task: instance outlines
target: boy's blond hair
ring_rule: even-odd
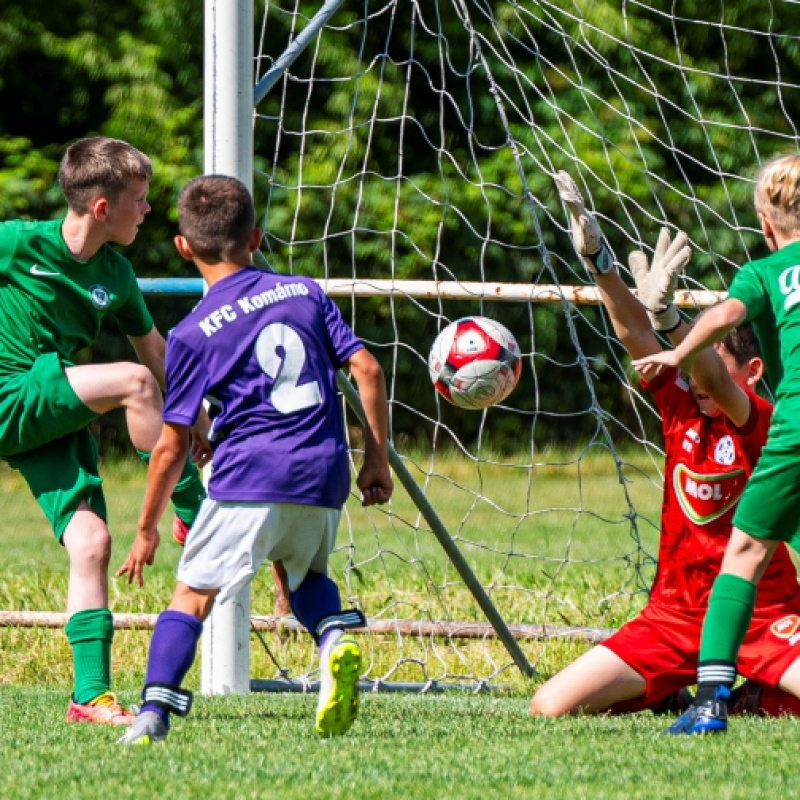
[[[136,148],[124,141],[103,137],[92,137],[76,141],[67,150],[61,162],[58,175],[59,184],[71,210],[80,215],[88,213],[92,197],[103,196],[113,204],[134,178],[149,182],[152,176],[152,166],[150,160]]]
[[[782,155],[774,157],[763,164],[758,172],[754,196],[755,210],[764,215],[780,235],[791,237],[800,235],[800,155]]]

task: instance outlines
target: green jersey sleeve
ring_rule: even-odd
[[[728,290],[728,297],[738,299],[745,305],[747,313],[746,321],[750,321],[761,316],[768,302],[767,290],[753,262],[748,262],[736,274]]]
[[[0,273],[7,271],[9,263],[14,254],[18,237],[18,226],[17,221],[9,221],[0,223]]]

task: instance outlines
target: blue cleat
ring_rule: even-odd
[[[687,735],[724,733],[727,729],[727,701],[730,696],[730,690],[724,686],[718,686],[712,699],[700,704],[694,704],[678,718],[668,730],[669,735]]]

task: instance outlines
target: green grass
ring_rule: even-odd
[[[3,796],[20,800],[36,798],[99,800],[134,798],[281,798],[287,800],[314,798],[535,798],[672,800],[698,796],[726,800],[762,797],[790,798],[799,796],[793,754],[800,743],[800,731],[795,721],[738,720],[726,737],[673,739],[663,735],[665,720],[645,713],[625,718],[530,719],[525,699],[481,696],[364,696],[361,715],[347,737],[321,742],[312,732],[314,697],[277,695],[199,699],[189,719],[177,721],[166,743],[148,748],[116,747],[117,730],[63,723],[63,696],[49,690],[5,687],[0,693],[0,758],[3,764]]]
[[[736,719],[727,738],[673,740],[662,735],[667,720],[646,713],[625,718],[531,719],[527,703],[539,683],[586,649],[586,643],[557,640],[522,642],[523,651],[538,671],[535,679],[523,679],[497,641],[364,637],[369,676],[418,681],[441,674],[467,683],[488,672],[503,689],[484,696],[452,689],[444,695],[369,694],[363,698],[361,716],[347,738],[319,742],[312,731],[315,696],[287,695],[197,698],[190,719],[177,721],[167,744],[146,750],[116,747],[117,730],[66,724],[63,720],[71,678],[70,653],[61,630],[0,628],[0,761],[3,765],[4,798],[256,798],[419,798],[524,797],[557,798],[684,798],[701,792],[717,798],[788,797],[799,796],[790,755],[800,743],[797,721]],[[645,596],[635,588],[653,572],[642,554],[655,551],[655,531],[645,520],[657,518],[659,491],[648,465],[633,459],[624,470],[629,482],[623,487],[608,460],[587,458],[578,466],[553,459],[542,467],[475,465],[456,458],[437,459],[427,489],[439,514],[509,622],[617,625],[641,606]],[[391,511],[366,512],[350,502],[332,567],[339,584],[372,614],[389,608],[399,617],[426,617],[443,610],[445,618],[481,620],[479,611],[399,488]],[[0,470],[5,515],[0,537],[5,567],[0,584],[0,608],[58,611],[64,608],[68,561],[16,474]],[[129,548],[144,486],[141,465],[122,462],[105,469],[116,568]],[[169,602],[179,551],[167,536],[142,590],[111,579],[112,611],[157,613]],[[253,677],[275,677],[277,664],[308,675],[316,668],[309,636],[267,634],[250,645]],[[149,632],[117,631],[113,651],[114,686],[125,702],[135,702],[142,682]],[[270,615],[273,601],[268,571],[252,585],[253,613]],[[631,538],[629,509],[640,515],[641,541]],[[188,688],[200,687],[197,663],[185,681]]]
[[[653,570],[644,555],[655,551],[655,531],[649,520],[657,516],[659,491],[646,464],[632,460],[625,468],[624,492],[615,465],[605,453],[589,453],[578,462],[551,453],[538,464],[473,462],[464,458],[416,456],[406,462],[484,586],[508,623],[616,627],[640,607]],[[372,617],[429,620],[481,621],[485,617],[400,485],[390,508],[365,511],[352,499],[340,529],[338,550],[331,559],[332,573],[344,592]],[[16,472],[0,471],[0,491],[7,500],[5,525],[0,529],[5,568],[0,584],[0,608],[59,611],[65,606],[68,561]],[[487,680],[527,692],[524,681],[498,640],[439,640],[424,638],[370,637],[366,647],[368,677],[414,682]],[[46,679],[49,684],[69,685],[71,678],[66,646],[60,631],[0,628],[0,648],[16,655],[0,669],[0,683],[29,684]],[[112,571],[122,562],[132,540],[143,491],[143,469],[137,462],[122,461],[103,467],[113,541]],[[112,611],[157,613],[168,603],[180,550],[170,539],[167,518],[155,566],[148,569],[143,590],[112,577],[110,591]],[[316,659],[310,639],[269,634],[252,642],[252,676],[272,679],[283,669],[294,675],[313,672]],[[140,683],[148,638],[147,632],[118,631],[113,652],[115,685],[132,688]],[[578,643],[528,641],[522,644],[526,656],[544,676],[553,672],[585,648]],[[267,570],[252,584],[251,601],[254,615],[271,615],[273,598]],[[630,510],[638,514],[640,540],[631,537]],[[197,669],[188,678],[198,683]]]

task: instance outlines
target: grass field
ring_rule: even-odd
[[[725,800],[752,800],[759,797],[791,798],[799,796],[793,752],[800,742],[800,732],[794,721],[739,720],[726,737],[676,740],[663,735],[664,720],[648,715],[537,721],[527,717],[525,698],[388,696],[365,696],[360,717],[347,737],[319,742],[310,730],[313,697],[282,695],[201,699],[189,719],[177,722],[167,742],[149,749],[115,747],[116,730],[62,723],[63,694],[49,689],[6,687],[0,693],[0,755],[3,765],[3,797],[19,800],[38,798],[95,800],[219,798],[234,799],[277,797],[287,800],[314,798],[563,798],[571,800],[677,800],[699,796]]]
[[[551,798],[680,798],[708,794],[714,798],[800,797],[791,753],[800,742],[800,731],[795,720],[736,719],[727,738],[677,741],[663,735],[667,721],[647,713],[626,718],[530,719],[527,705],[536,685],[584,649],[585,643],[523,642],[524,651],[539,672],[535,679],[524,679],[512,668],[499,673],[504,690],[483,694],[452,690],[444,694],[367,694],[354,730],[341,740],[319,742],[311,731],[315,696],[286,694],[199,698],[189,719],[177,722],[166,745],[144,750],[115,747],[118,730],[66,724],[63,720],[72,675],[68,648],[62,631],[0,627],[0,755],[4,798],[258,798],[417,798],[526,797]],[[454,464],[438,466],[441,486],[430,487],[438,510],[483,581],[499,578],[515,588],[508,622],[531,622],[538,618],[541,586],[549,590],[544,606],[554,622],[618,624],[644,600],[640,594],[613,590],[629,580],[615,521],[626,509],[617,507],[617,476],[598,466],[585,478],[577,500],[575,475],[565,469],[538,476],[536,491],[530,492],[530,476],[522,473],[519,487],[487,468],[480,477],[485,496],[508,498],[500,516],[480,508],[465,515],[463,505],[476,502],[463,493],[475,476]],[[341,533],[344,545],[334,564],[345,585],[368,604],[386,603],[385,593],[415,609],[422,603],[415,564],[425,563],[429,589],[446,596],[455,617],[480,620],[480,614],[454,582],[429,535],[379,515],[363,526],[355,503]],[[0,472],[5,518],[0,534],[5,567],[0,584],[0,608],[15,610],[63,610],[67,561],[16,474]],[[122,462],[107,471],[106,488],[115,540],[112,565],[120,564],[129,545],[142,493],[142,468]],[[166,540],[142,591],[112,580],[112,611],[158,613],[168,601],[179,549]],[[572,515],[577,522],[561,531],[551,522],[536,528],[536,547],[568,562],[558,570],[529,546],[515,559],[502,554],[517,519],[520,539],[536,510],[556,497],[564,507],[593,508],[594,516]],[[148,632],[117,631],[113,653],[114,685],[125,702],[135,702],[142,682]],[[269,655],[309,673],[315,662],[308,638],[270,634],[252,646],[252,673],[266,678],[276,670]],[[429,643],[422,646],[435,665],[446,660],[449,674],[475,675],[474,661],[509,660],[496,642]],[[651,479],[632,482],[636,506],[645,516],[657,513],[658,492]],[[387,636],[366,648],[373,674],[381,674],[398,643]],[[273,600],[269,580],[258,580],[252,592],[253,613],[270,614]],[[395,509],[398,519],[414,518],[399,491]],[[409,663],[394,679],[418,678],[419,667]],[[644,525],[642,547],[654,553],[654,533]],[[189,688],[198,689],[200,672],[196,664],[186,681]],[[454,480],[460,488],[459,498],[450,497],[445,487]],[[414,643],[405,643],[405,656],[415,662]]]
[[[579,483],[575,463],[532,470],[507,464],[481,464],[480,469],[460,458],[438,459],[425,488],[428,497],[507,623],[617,627],[641,606],[653,571],[644,555],[655,552],[655,528],[646,520],[657,517],[659,492],[651,476],[631,470],[629,492],[640,518],[641,541],[631,540],[627,498],[621,496],[618,474],[604,461],[582,460],[583,480]],[[344,592],[373,619],[484,621],[484,616],[401,487],[397,487],[390,515],[381,509],[365,512],[356,501],[349,502],[340,528],[339,547],[331,561],[332,573]],[[0,609],[61,611],[66,603],[67,559],[16,472],[0,471],[0,492],[6,499],[6,523],[0,531],[6,569],[0,583]],[[525,682],[500,643],[494,639],[440,641],[431,637],[375,637],[367,642],[367,678],[409,682],[486,680],[526,692]],[[51,630],[0,629],[3,651],[17,653],[0,671],[0,681],[19,685],[46,679],[68,685],[70,668],[64,636]],[[122,562],[131,542],[143,490],[143,471],[139,463],[122,461],[104,468],[110,527],[113,535],[112,571]],[[112,578],[110,588],[112,612],[158,613],[168,603],[180,550],[169,538],[169,521],[165,519],[164,538],[154,566],[147,571],[143,590]],[[315,669],[315,653],[308,637],[268,636],[252,640],[252,676],[271,679],[282,673],[304,676]],[[113,653],[117,686],[138,687],[148,636],[140,631],[117,631]],[[543,674],[556,670],[586,646],[554,639],[547,642],[525,641],[525,656]],[[251,587],[252,614],[271,615],[273,602],[271,582],[267,570]],[[424,461],[420,458],[409,461],[414,477],[422,484]]]

